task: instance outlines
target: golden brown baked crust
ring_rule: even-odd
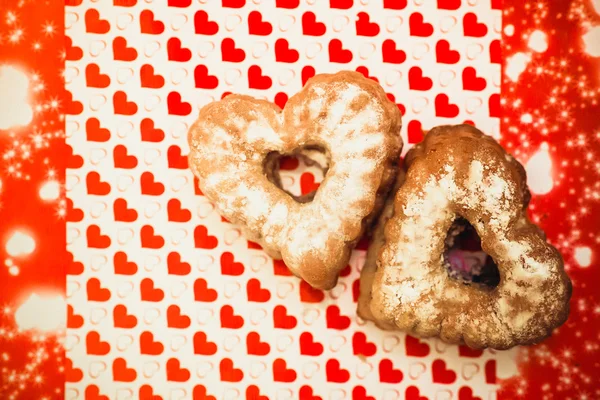
[[[562,258],[556,249],[547,243],[542,232],[527,219],[525,206],[529,197],[523,168],[492,139],[469,125],[436,127],[429,132],[422,143],[409,152],[406,158],[408,169],[405,182],[396,195],[394,202],[394,214],[385,226],[385,244],[380,253],[372,289],[371,312],[380,324],[395,326],[399,329],[421,337],[437,336],[448,343],[464,343],[471,347],[504,349],[520,344],[529,344],[541,341],[568,318],[571,283],[564,271]],[[443,265],[444,239],[456,216],[465,217],[474,227],[481,238],[482,249],[493,258],[502,277],[497,287],[488,289],[475,285],[466,285],[449,277]]]
[[[386,198],[383,209],[373,230],[365,261],[361,270],[360,280],[359,295],[357,306],[357,312],[358,316],[365,320],[372,321],[379,327],[386,330],[392,330],[396,328],[394,325],[379,321],[374,318],[370,308],[372,294],[371,290],[377,267],[377,259],[382,248],[385,243],[384,230],[385,225],[392,216],[394,211],[394,197],[404,181],[405,175],[405,169],[400,166],[394,186]]]
[[[402,144],[400,136],[401,118],[396,105],[388,100],[382,88],[376,83],[355,72],[341,72],[336,74],[323,74],[311,78],[300,92],[290,98],[283,111],[274,104],[246,96],[232,95],[204,107],[189,133],[190,167],[198,178],[203,192],[231,222],[239,224],[249,239],[260,243],[269,255],[283,259],[292,272],[317,288],[328,289],[336,285],[338,272],[346,266],[352,249],[370,222],[381,211],[382,199],[392,185]],[[300,203],[269,181],[265,168],[265,159],[274,152],[283,155],[314,146],[321,148],[329,155],[328,172],[311,202]]]

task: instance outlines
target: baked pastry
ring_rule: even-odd
[[[490,137],[469,125],[437,127],[430,131],[422,142],[408,153],[405,161],[408,168],[405,181],[394,198],[394,212],[385,226],[385,242],[379,254],[372,290],[370,309],[373,317],[381,325],[396,328],[420,337],[439,337],[447,343],[464,343],[471,347],[505,349],[520,344],[540,342],[567,319],[572,288],[570,280],[564,271],[562,258],[556,249],[546,242],[544,233],[529,221],[525,213],[529,197],[524,168]],[[481,247],[495,262],[500,275],[496,287],[473,282],[469,284],[449,276],[445,256],[447,233],[460,216],[472,225],[481,239]]]
[[[241,226],[248,239],[260,243],[267,253],[275,258],[282,258],[292,272],[316,288],[329,289],[336,285],[338,272],[346,266],[352,249],[365,230],[379,213],[386,195],[394,181],[402,142],[400,135],[401,117],[397,106],[387,99],[385,92],[377,83],[356,72],[341,72],[336,74],[323,74],[311,78],[300,92],[290,98],[283,110],[274,104],[246,96],[230,95],[201,109],[198,119],[189,131],[190,167],[199,180],[202,191],[228,220]],[[302,203],[281,190],[273,180],[273,159],[300,151],[311,151],[319,149],[327,156],[328,172],[314,196]]]
[[[394,200],[395,196],[405,179],[405,172],[404,168],[399,168],[395,183],[393,188],[390,192],[385,201],[383,209],[373,230],[363,266],[361,270],[357,311],[358,316],[365,320],[373,321],[380,328],[386,330],[392,330],[396,328],[395,325],[376,320],[373,316],[370,308],[371,302],[371,292],[374,278],[377,267],[377,259],[382,248],[385,243],[384,230],[385,225],[392,216],[394,212]]]

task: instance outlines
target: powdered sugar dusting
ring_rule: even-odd
[[[430,262],[431,253],[436,245],[432,238],[436,236],[441,221],[452,219],[452,214],[449,209],[449,200],[457,194],[458,188],[454,181],[455,174],[452,167],[447,166],[444,175],[439,179],[431,177],[420,192],[409,196],[403,211],[406,217],[403,221],[393,263],[393,265],[385,269],[384,283],[381,289],[391,298],[386,301],[393,308],[398,304],[414,304],[433,293],[437,293],[448,277],[442,274],[435,276],[433,281],[426,264]],[[415,307],[414,312],[421,318],[432,317],[435,307]]]
[[[258,141],[265,141],[272,149],[276,149],[281,147],[283,142],[280,137],[266,121],[262,123],[258,123],[257,121],[252,121],[245,129],[245,135],[246,140],[250,143],[254,143]]]
[[[484,169],[483,163],[478,160],[473,160],[470,165],[469,181],[469,187],[475,188],[483,181]]]
[[[312,86],[311,89],[315,96],[308,106],[310,113],[310,118],[315,121],[323,110],[325,105],[325,101],[324,97],[326,92],[322,87],[316,86]],[[296,122],[297,125],[300,122]]]
[[[237,188],[235,198],[241,198],[241,204],[245,211],[246,216],[255,221],[265,217],[265,214],[270,211],[268,195],[258,187],[250,187],[244,182],[240,182]]]
[[[336,131],[341,128],[339,126],[344,118],[353,117],[348,111],[349,106],[354,99],[361,95],[365,95],[365,92],[355,85],[345,85],[345,87],[339,91],[339,95],[336,101],[329,106],[327,118],[325,125],[326,129],[330,132]]]
[[[385,263],[378,270],[379,277],[373,287],[372,311],[378,310],[375,304],[384,306],[380,316],[385,319],[394,318],[397,326],[415,333],[440,334],[446,318],[452,318],[453,329],[458,329],[469,340],[482,341],[482,345],[505,346],[517,337],[521,340],[531,340],[529,335],[538,335],[545,330],[532,329],[532,321],[540,322],[538,310],[551,307],[562,307],[567,288],[553,280],[560,276],[562,264],[554,257],[533,250],[546,245],[539,236],[517,239],[510,235],[512,231],[528,227],[529,223],[525,216],[512,225],[513,218],[522,212],[522,206],[514,201],[519,184],[511,179],[506,166],[494,159],[485,161],[474,158],[461,178],[451,165],[445,165],[440,172],[431,174],[424,184],[414,186],[414,178],[420,171],[408,173],[406,187],[412,188],[399,191],[398,198],[403,198],[401,212],[389,221],[387,228],[392,224],[399,224],[393,231],[397,240],[393,243],[386,242],[380,261]],[[474,286],[466,287],[448,277],[444,264],[443,250],[446,231],[458,215],[455,210],[479,210],[489,218],[470,221],[484,240],[494,240],[493,257],[503,263],[499,267],[503,278],[492,296]],[[545,324],[555,324],[556,317],[546,312],[543,317]],[[556,290],[548,291],[548,282],[553,283]],[[477,331],[479,337],[471,336]]]
[[[383,138],[379,135],[373,134],[368,136],[363,136],[355,135],[349,138],[345,138],[333,143],[339,150],[338,158],[349,157],[368,151],[374,151],[381,150],[383,143]],[[365,121],[371,121],[375,114],[368,113],[366,113],[372,116],[365,118]],[[360,124],[356,125],[360,127]]]
[[[289,255],[291,257],[291,261],[301,262],[303,257],[307,254],[316,253],[325,249],[328,237],[330,234],[327,230],[323,229],[314,230],[309,223],[304,222],[294,226],[289,227],[288,243]]]
[[[480,160],[473,160],[470,165],[468,183],[468,191],[474,198],[474,204],[482,204],[482,208],[491,216],[488,223],[494,228],[498,229],[506,227],[510,221],[510,204],[509,200],[512,196],[509,184],[503,179],[493,172],[491,165],[484,165]]]
[[[231,96],[202,110],[199,119],[190,132],[191,154],[195,171],[201,175],[200,184],[203,191],[232,221],[245,223],[244,228],[271,254],[284,254],[286,264],[296,274],[305,276],[303,269],[328,268],[332,270],[321,274],[326,280],[308,283],[325,288],[333,284],[339,270],[347,264],[348,249],[358,238],[364,229],[364,220],[373,213],[379,191],[391,182],[383,180],[391,175],[392,161],[399,156],[402,142],[399,134],[400,116],[397,107],[386,99],[383,90],[357,73],[346,72],[322,78],[316,77],[310,80],[301,93],[291,98],[282,113],[274,112],[272,107],[245,97]],[[269,152],[287,153],[301,146],[314,146],[322,148],[331,156],[328,173],[311,202],[300,204],[265,178],[263,160]],[[322,265],[308,265],[306,259],[314,260]],[[376,96],[372,93],[374,89],[381,91]]]

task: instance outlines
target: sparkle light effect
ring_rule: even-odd
[[[29,80],[26,74],[20,70],[10,65],[0,65],[0,130],[6,130],[15,127],[28,125],[32,121],[33,115],[33,110],[27,101],[29,86]]]
[[[518,376],[518,356],[519,352],[518,348],[514,348],[501,352],[498,356],[498,361],[496,365],[496,376],[500,379],[509,379]]]
[[[52,201],[57,200],[60,196],[60,185],[58,181],[52,179],[47,181],[40,187],[39,191],[39,195],[42,200],[47,201]]]
[[[18,44],[21,40],[23,36],[24,33],[22,29],[18,28],[16,28],[10,33],[8,41],[12,44]]]
[[[4,153],[2,157],[5,161],[7,165],[6,170],[10,176],[21,179],[30,180],[30,175],[24,172],[24,164],[30,164],[33,160],[34,153],[48,149],[54,140],[59,140],[64,137],[64,130],[51,131],[42,133],[34,129],[34,132],[27,137],[23,138],[13,133],[9,136],[15,137],[10,146]]]
[[[20,231],[14,231],[10,237],[7,241],[5,245],[5,249],[6,253],[12,257],[21,257],[30,255],[34,251],[36,247],[36,243],[34,239],[27,233]]]
[[[557,146],[559,152],[553,150],[553,168],[561,184],[536,203],[533,218],[544,221],[543,214],[551,210],[552,221],[545,223],[550,239],[567,256],[567,267],[587,258],[581,256],[582,243],[600,243],[597,231],[585,228],[586,222],[597,215],[600,196],[600,158],[595,148],[600,141],[600,130],[576,129],[597,104],[599,95],[597,67],[593,70],[578,58],[570,59],[569,54],[578,54],[585,50],[590,60],[588,28],[600,23],[600,0],[526,0],[504,2],[505,36],[524,39],[523,46],[511,48],[503,42],[504,54],[509,56],[518,50],[532,57],[524,68],[512,82],[520,86],[508,85],[502,88],[508,111],[503,118],[504,144],[523,160],[529,159],[542,140]],[[570,322],[545,344],[524,349],[523,362],[531,361],[532,375],[519,378],[515,388],[506,398],[548,399],[599,399],[596,374],[585,373],[580,364],[599,359],[598,321],[600,317],[600,304],[593,298],[580,298],[586,293],[585,278],[596,275],[576,275],[576,297]],[[50,397],[28,396],[26,388],[37,387],[40,380],[45,384],[53,379],[41,370],[59,370],[63,358],[47,336],[20,333],[11,326],[15,322],[9,308],[4,312],[10,322],[0,324],[0,350],[0,368],[0,399],[33,398],[46,399]],[[8,180],[25,179],[29,176],[27,167],[43,157],[35,149],[48,149],[55,139],[62,140],[60,129],[51,123],[61,123],[58,101],[40,97],[30,100],[41,125],[30,129],[34,133],[26,132],[1,134],[11,140],[1,151],[12,152],[13,158],[5,158],[0,173],[9,172],[4,178],[9,189]],[[3,42],[12,46],[19,44],[42,54],[51,46],[48,37],[60,38],[60,25],[45,21],[32,26],[26,25],[29,13],[2,8],[2,13],[6,12],[6,30],[0,37]],[[555,44],[544,54],[536,53],[525,44],[533,28],[546,34],[548,41]],[[577,24],[581,21],[582,30],[559,36],[564,26],[556,23],[572,17]],[[42,95],[46,89],[46,81],[32,74],[30,92]],[[23,358],[24,367],[10,366],[8,362]],[[559,5],[573,3],[572,13]],[[592,267],[578,271],[591,274],[598,268]],[[583,24],[583,18],[596,18],[591,24]],[[30,0],[17,0],[13,4],[34,3]],[[533,91],[540,101],[532,106]],[[42,348],[47,356],[39,357],[38,348]],[[563,219],[559,207],[570,217]],[[559,47],[564,50],[559,55],[553,50]],[[35,6],[42,8],[44,2],[35,2]],[[13,265],[8,269],[18,271],[19,266]],[[586,135],[582,141],[578,136],[582,132]],[[502,378],[513,374],[497,374]],[[38,148],[34,143],[45,143]],[[564,149],[572,152],[559,154]],[[529,114],[523,122],[523,113]],[[56,387],[57,395],[63,389]],[[596,16],[587,15],[595,10]],[[40,182],[35,182],[36,191]],[[594,139],[593,132],[599,132]]]
[[[514,35],[515,30],[514,25],[506,25],[503,30],[504,34],[509,37]]]
[[[531,114],[527,113],[525,114],[523,114],[521,118],[521,122],[525,124],[529,124],[533,122],[533,118],[532,118]]]
[[[506,63],[506,67],[505,74],[513,81],[518,81],[520,75],[524,72],[531,60],[531,56],[528,54],[520,52],[515,54],[511,57],[507,59]]]
[[[64,116],[60,111],[61,102],[55,93],[48,93],[48,81],[53,82],[56,77],[44,75],[37,71],[33,71],[21,66],[0,64],[0,126],[0,130],[7,130],[3,133],[13,140],[1,147],[1,160],[5,162],[0,168],[0,173],[6,173],[12,178],[31,180],[32,173],[29,169],[37,153],[45,151],[56,141],[64,140],[65,135],[63,126]],[[23,15],[28,15],[20,9],[29,5],[22,0],[15,3],[17,10],[6,9],[5,28],[6,34],[0,36],[0,44],[11,44],[9,51],[13,48],[26,47],[33,56],[26,55],[20,64],[25,66],[30,58],[36,59],[41,56],[55,57],[56,61],[48,60],[48,65],[63,61],[61,55],[51,52],[58,40],[55,36],[59,29],[56,23],[47,19],[37,26],[34,34],[29,26],[27,35],[24,29],[19,28],[21,22],[31,24],[32,18],[22,19]],[[5,68],[8,73],[8,79],[2,79]],[[19,43],[26,34],[28,40]],[[46,68],[37,64],[34,68]],[[55,71],[60,77],[61,71]],[[0,19],[0,30],[3,28]],[[54,88],[54,91],[63,90]],[[5,42],[4,36],[8,38]]]
[[[58,129],[54,126],[62,123],[64,116],[59,113],[60,103],[58,99],[50,97],[45,101],[38,103],[27,104],[23,102],[19,93],[12,91],[7,96],[6,91],[0,90],[0,129],[16,128],[19,124],[28,124],[26,132],[8,130],[7,134],[12,140],[9,146],[4,148],[2,158],[5,163],[5,171],[12,177],[20,179],[30,180],[30,174],[26,172],[25,167],[31,164],[36,153],[47,150],[54,141],[64,139],[64,129]],[[44,90],[45,85],[40,76],[34,73],[29,78],[25,77],[33,93],[39,93]],[[36,116],[43,117],[43,121],[38,124],[32,123],[32,119]],[[3,114],[10,111],[10,116],[6,119]],[[17,82],[24,77],[19,75]],[[11,104],[4,108],[4,103]],[[22,82],[16,86],[24,86]],[[10,83],[11,87],[16,84]]]
[[[4,263],[8,271],[11,276],[15,276],[19,275],[20,271],[20,268],[16,265],[15,265],[13,260],[9,258],[10,259],[6,259]]]
[[[598,14],[600,17],[600,0],[591,0],[591,3],[597,15]]]
[[[66,310],[54,293],[61,293],[64,289],[60,257],[65,251],[61,246],[64,221],[56,215],[64,217],[66,213],[66,202],[61,185],[58,199],[50,200],[56,196],[56,186],[48,184],[41,193],[49,200],[42,200],[38,193],[47,181],[64,182],[64,113],[63,106],[66,102],[62,72],[64,68],[64,2],[21,0],[1,2],[0,10],[0,179],[2,183],[0,194],[0,223],[3,229],[0,238],[0,319],[0,400],[32,399],[47,400],[64,398],[65,367],[63,330]],[[30,287],[36,287],[36,295],[31,297]],[[39,291],[40,284],[45,286],[44,292]],[[44,245],[36,241],[38,234]]]
[[[28,394],[32,388],[38,389],[63,380],[59,377],[64,373],[64,332],[53,330],[46,332],[39,330],[24,330],[14,326],[18,315],[22,314],[21,308],[14,313],[11,307],[6,306],[0,314],[0,366],[0,398],[8,400],[16,400],[24,398],[31,399]],[[62,385],[56,385],[46,396],[39,399],[60,398],[63,390]],[[43,327],[48,327],[55,322],[47,321],[37,325]],[[62,308],[60,315],[65,315],[64,298]],[[58,301],[50,299],[54,306],[58,306]],[[40,319],[40,313],[33,310],[34,315]],[[47,307],[39,311],[48,310]],[[43,321],[46,317],[41,316]]]
[[[600,57],[600,25],[596,26],[590,27],[587,31],[582,37],[584,44],[585,52],[593,57]]]
[[[18,329],[23,331],[30,330],[36,330],[42,332],[51,332],[56,331],[65,327],[66,317],[66,302],[63,296],[59,295],[49,295],[45,296],[32,293],[26,301],[16,309],[14,316]]]
[[[548,239],[562,254],[574,287],[569,320],[541,344],[519,349],[519,375],[500,382],[499,398],[522,399],[600,399],[600,387],[596,378],[600,375],[600,335],[600,306],[596,284],[600,276],[595,257],[600,245],[597,220],[600,213],[600,77],[599,41],[593,28],[600,26],[600,0],[524,0],[520,2],[504,2],[503,19],[504,24],[503,51],[506,56],[502,92],[502,144],[526,166],[532,197],[529,215],[546,233]],[[516,54],[522,64],[508,64]]]
[[[530,34],[528,42],[528,47],[532,50],[536,52],[541,53],[545,52],[548,48],[547,36],[544,32],[539,30],[535,30]]]
[[[590,248],[585,246],[583,246],[575,248],[574,255],[575,260],[576,260],[580,267],[586,268],[590,266],[591,264],[592,256],[592,252]]]
[[[544,142],[540,147],[540,148],[530,159],[526,164],[525,167],[527,174],[527,182],[531,192],[542,195],[550,192],[554,186],[552,174],[552,160],[548,151],[548,144]]]
[[[47,22],[43,25],[42,32],[47,36],[52,36],[55,34],[56,30],[52,22]]]

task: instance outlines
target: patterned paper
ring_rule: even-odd
[[[501,11],[496,1],[480,0],[351,1],[243,0],[95,1],[68,1],[66,9],[67,46],[65,75],[71,98],[66,111],[67,143],[73,148],[66,180],[68,195],[67,246],[73,257],[68,276],[67,399],[126,398],[204,399],[309,398],[354,399],[374,398],[443,399],[495,398],[497,377],[513,367],[512,352],[477,351],[395,333],[385,333],[355,317],[359,270],[364,259],[364,246],[355,252],[337,287],[328,293],[313,289],[290,274],[282,262],[272,260],[216,212],[214,207],[197,189],[187,166],[187,131],[202,106],[233,91],[275,101],[280,107],[314,74],[350,68],[378,80],[403,113],[405,150],[422,139],[422,131],[440,124],[470,121],[492,135],[499,136]],[[313,168],[297,170],[292,161],[287,166],[286,185],[304,192],[312,191],[320,177]]]

